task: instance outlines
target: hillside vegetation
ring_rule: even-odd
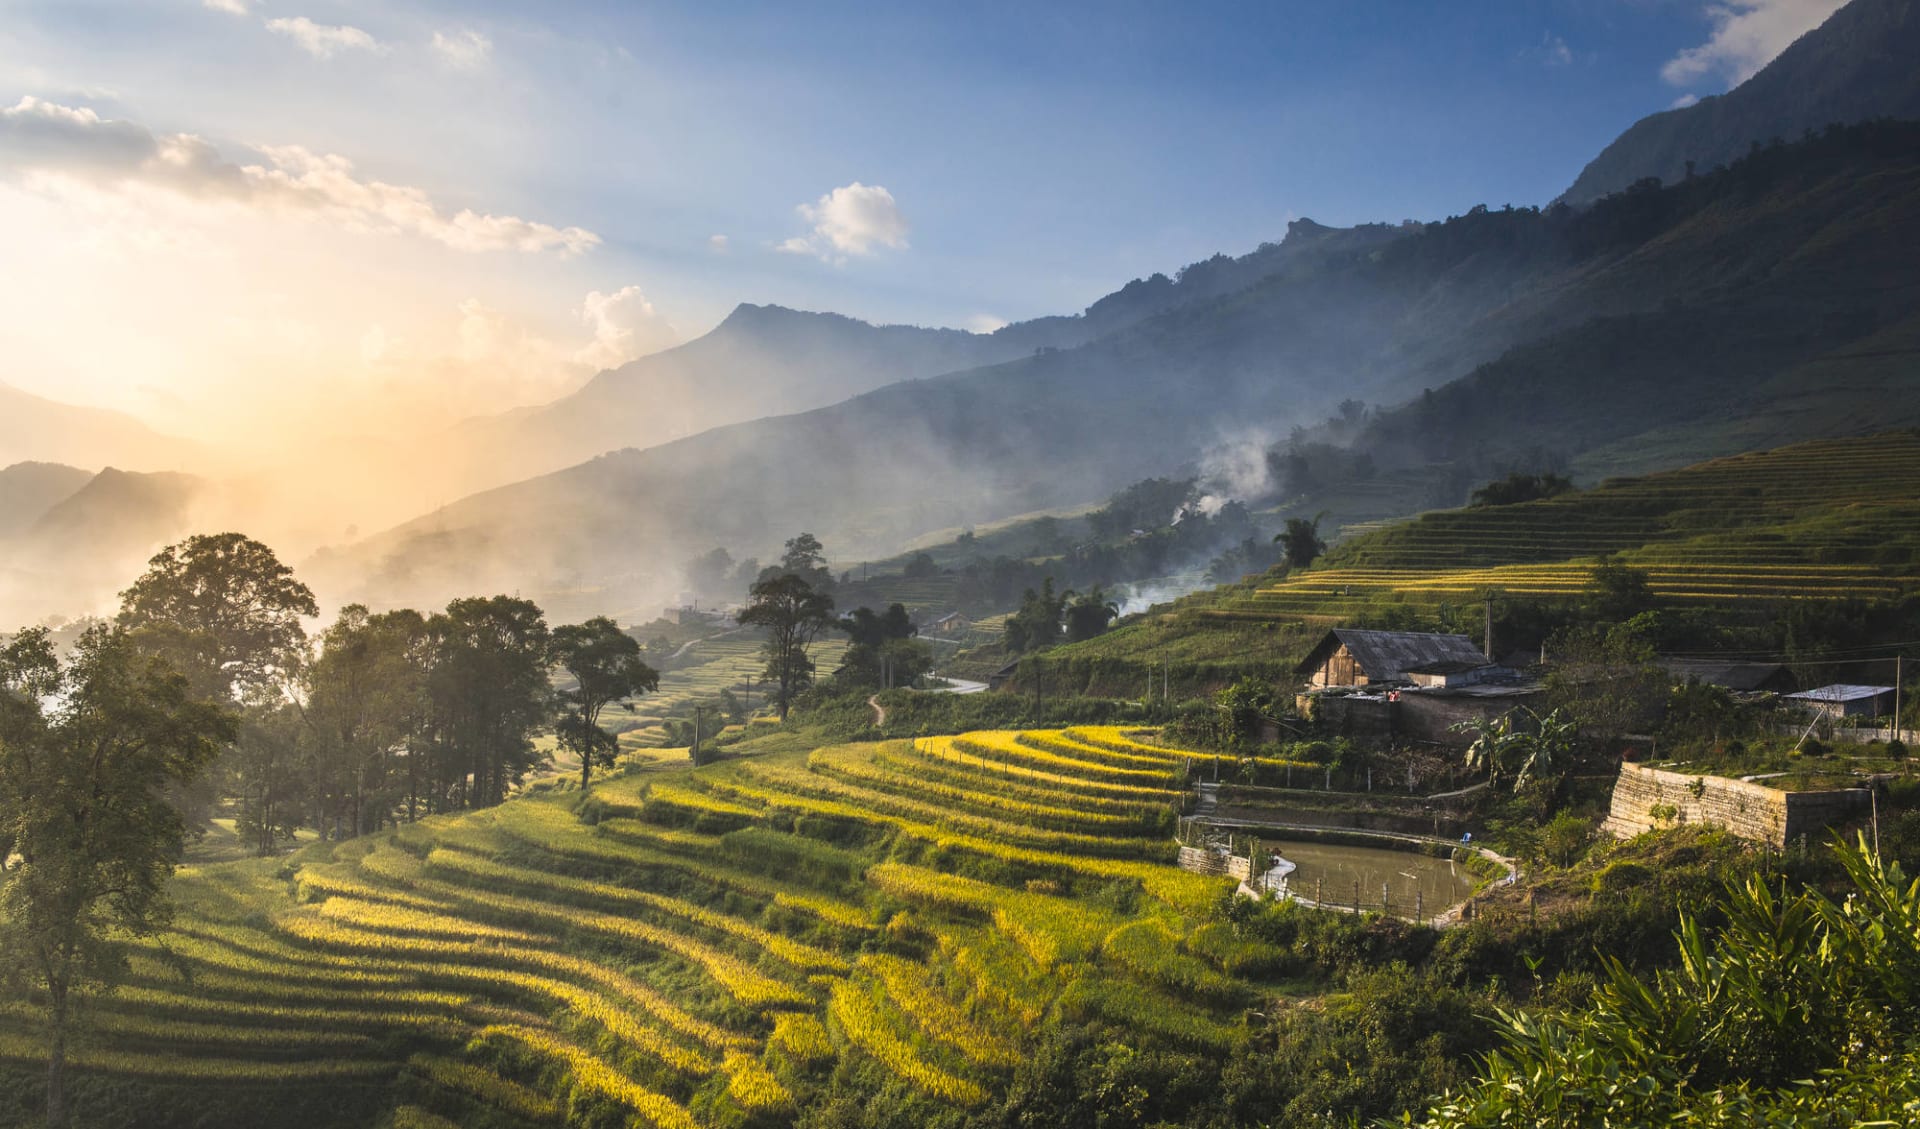
[[[1647,606],[1712,613],[1742,621],[1788,607],[1889,607],[1920,591],[1920,503],[1912,484],[1920,479],[1920,432],[1900,431],[1862,438],[1817,441],[1710,461],[1676,471],[1608,481],[1592,489],[1521,504],[1450,509],[1366,530],[1341,541],[1310,568],[1274,571],[1182,599],[1136,618],[1105,636],[1047,652],[1055,693],[1073,687],[1133,694],[1147,663],[1173,664],[1173,687],[1188,690],[1252,672],[1283,680],[1326,626],[1338,624],[1427,625],[1478,631],[1480,603],[1493,592],[1500,615],[1568,606],[1596,595],[1595,571],[1604,563],[1645,581]]]

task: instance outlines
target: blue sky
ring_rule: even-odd
[[[11,0],[0,23],[0,145],[0,241],[12,233],[27,272],[46,257],[44,280],[0,318],[0,380],[162,413],[253,380],[275,347],[289,348],[286,371],[323,381],[355,357],[361,383],[397,380],[395,365],[435,372],[464,398],[536,399],[593,367],[704,332],[740,300],[834,310],[873,320],[964,326],[1076,310],[1133,277],[1280,237],[1294,216],[1332,224],[1441,218],[1478,204],[1545,203],[1636,117],[1727,88],[1837,6],[1838,0],[1527,0],[1457,3],[852,3],[394,4],[357,0]],[[63,352],[59,335],[113,310],[143,334],[86,364]],[[76,265],[70,245],[97,246],[113,234],[111,254]],[[184,323],[223,309],[227,337]],[[154,300],[156,277],[195,296]],[[487,383],[482,366],[529,375]]]

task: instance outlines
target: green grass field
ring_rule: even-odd
[[[1229,977],[1213,951],[1188,942],[1224,886],[1169,865],[1181,774],[1190,756],[1114,727],[1060,731],[996,732],[734,759],[700,769],[633,756],[584,802],[568,784],[541,788],[492,810],[428,819],[390,834],[304,848],[290,860],[247,860],[186,867],[175,882],[179,911],[172,929],[137,946],[127,984],[94,1004],[75,1058],[80,1123],[114,1126],[127,1107],[178,1110],[141,1126],[202,1125],[215,1109],[303,1109],[297,1125],[449,1124],[507,1129],[577,1124],[740,1125],[782,1120],[844,1063],[882,1070],[932,1107],[976,1107],[1008,1080],[1035,1025],[1055,1008],[1127,1022],[1146,1013],[1184,1042],[1230,1051],[1241,1037],[1234,1017],[1259,986]],[[0,1014],[0,1054],[30,1079],[40,1048],[26,1007]],[[15,1099],[29,1109],[34,1085],[20,1080]]]
[[[631,709],[615,704],[603,712],[601,724],[620,734],[623,749],[657,748],[666,740],[661,724],[668,718],[690,719],[695,703],[707,706],[709,721],[717,720],[713,708],[722,690],[731,690],[757,712],[770,707],[770,689],[761,677],[766,663],[758,633],[741,631],[695,641],[674,667],[662,672],[658,691],[633,698]],[[819,640],[811,649],[819,677],[824,678],[839,666],[847,648],[847,639],[836,635]]]

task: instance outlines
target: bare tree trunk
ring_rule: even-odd
[[[67,999],[65,987],[61,985],[51,991],[51,1023],[47,1089],[47,1129],[66,1129],[67,1115],[64,1087],[67,1025]]]

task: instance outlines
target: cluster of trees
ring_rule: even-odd
[[[403,817],[499,803],[542,759],[533,738],[546,730],[581,759],[583,787],[595,767],[609,765],[616,745],[598,724],[605,706],[657,688],[657,674],[640,659],[640,644],[605,617],[552,629],[534,602],[506,596],[460,598],[431,615],[407,608],[375,614],[359,604],[346,607],[316,639],[309,639],[301,621],[318,613],[312,592],[266,546],[236,533],[197,536],[162,550],[125,594],[114,626],[134,648],[177,671],[194,697],[229,712],[237,731],[188,797],[188,814],[203,818],[221,796],[238,801],[238,825],[264,853],[305,826],[335,838],[366,833]]]
[[[1068,591],[1056,592],[1052,577],[1046,577],[1039,590],[1027,589],[1020,607],[1007,621],[1004,639],[1006,649],[1015,655],[1033,652],[1064,642],[1080,642],[1104,634],[1119,615],[1119,605],[1098,585],[1083,593]]]
[[[835,617],[834,578],[826,564],[823,545],[813,534],[804,532],[786,542],[781,562],[764,570],[748,589],[749,602],[737,617],[740,623],[766,630],[764,674],[771,684],[775,707],[784,721],[795,698],[814,685],[817,667],[811,655],[812,644],[829,629],[847,633],[851,645],[836,676],[844,685],[882,688],[909,685],[932,669],[932,649],[916,638],[918,632],[903,604],[894,603],[882,614],[863,606],[842,617]]]
[[[1473,491],[1468,504],[1474,507],[1493,507],[1511,505],[1550,498],[1572,492],[1576,488],[1569,478],[1550,472],[1528,473],[1514,472],[1502,478],[1489,482]]]

